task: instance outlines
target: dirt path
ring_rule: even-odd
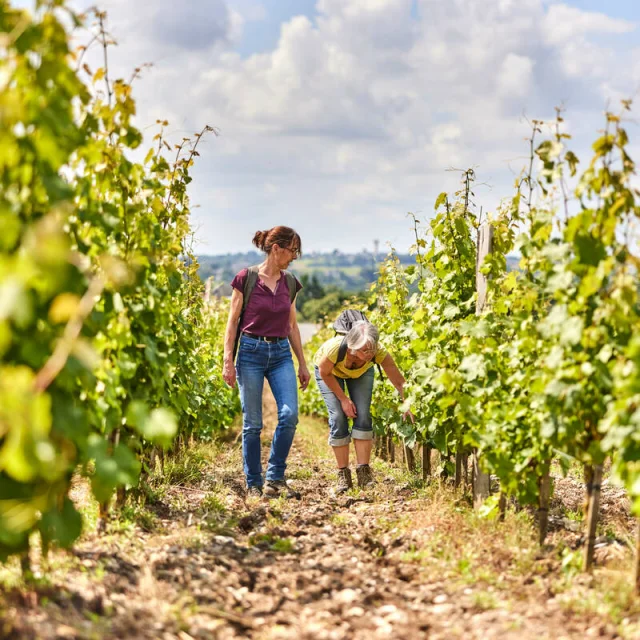
[[[551,576],[559,571],[559,562],[540,555],[516,514],[501,526],[472,518],[464,499],[448,489],[415,487],[400,470],[376,463],[377,484],[373,490],[333,499],[329,492],[334,472],[323,423],[305,417],[301,423],[289,464],[290,473],[303,499],[245,502],[238,443],[205,449],[204,469],[196,483],[172,487],[154,507],[154,520],[128,528],[114,524],[106,536],[88,535],[72,554],[56,556],[50,582],[33,591],[13,590],[4,605],[0,638],[82,638],[188,640],[195,638],[274,640],[325,640],[385,638],[478,639],[508,639],[617,638],[620,627],[592,610],[578,611],[564,600]],[[266,423],[273,427],[274,408],[266,406]]]
[[[309,341],[318,330],[320,326],[319,324],[307,322],[300,322],[298,324],[303,344]]]

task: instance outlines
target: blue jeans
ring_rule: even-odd
[[[263,425],[262,418],[262,393],[265,376],[268,381],[277,404],[278,422],[273,438],[266,476],[266,480],[284,480],[286,462],[292,443],[298,421],[298,403],[297,380],[288,339],[273,343],[265,342],[242,335],[240,339],[236,368],[238,382],[243,413],[243,432],[242,436],[244,469],[248,487],[259,487],[263,485],[260,436]]]
[[[336,396],[321,378],[318,367],[314,367],[316,380],[328,410],[330,431],[329,438],[329,444],[334,447],[350,444],[351,439],[371,440],[373,436],[372,421],[370,409],[374,378],[374,368],[370,369],[358,378],[348,379],[336,378],[340,386],[344,390],[346,385],[349,397],[356,406],[357,416],[353,421],[351,433],[349,431],[348,419],[343,410],[340,402]]]

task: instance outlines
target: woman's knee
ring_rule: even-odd
[[[343,433],[348,433],[349,428],[348,420],[343,412],[339,412],[341,413],[329,414],[329,427],[332,432]]]
[[[283,405],[278,412],[278,424],[284,428],[295,429],[298,423],[299,418],[298,411],[297,407],[287,405]]]
[[[353,429],[361,431],[371,431],[373,427],[372,426],[372,419],[370,411],[365,411],[358,408],[358,413],[353,423]]]
[[[244,421],[243,428],[242,432],[244,436],[251,436],[260,435],[262,430],[262,424],[257,424],[251,423]]]
[[[344,414],[338,414],[336,415],[331,415],[329,419],[329,437],[328,441],[331,446],[341,446],[348,445],[351,441],[351,435],[349,429],[348,421]]]

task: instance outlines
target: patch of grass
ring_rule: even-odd
[[[570,520],[578,522],[582,522],[584,519],[584,515],[582,510],[578,510],[564,509],[564,517]]]
[[[326,422],[307,416],[301,416],[297,429],[298,432],[304,441],[304,447],[310,457],[317,459],[333,459],[333,454],[331,448],[327,443],[328,427]]]
[[[599,618],[611,629],[615,628],[622,638],[640,638],[640,600],[633,592],[633,581],[627,570],[617,572],[611,565],[604,569],[597,568],[592,577],[581,573],[582,549],[574,550],[559,543],[551,552],[541,550],[537,543],[537,533],[534,520],[529,511],[508,509],[504,522],[479,516],[464,496],[449,486],[433,482],[412,492],[411,517],[395,522],[410,540],[410,546],[399,558],[404,562],[419,564],[427,569],[426,573],[444,576],[453,588],[471,585],[483,587],[474,594],[474,606],[481,610],[503,607],[502,601],[506,598],[528,598],[527,591],[521,588],[523,584],[532,584],[534,589],[547,589],[561,597],[564,607],[585,618]],[[408,477],[404,469],[395,470],[379,460],[376,469],[401,483]],[[565,513],[572,520],[583,519],[579,510]],[[383,484],[381,495],[388,494]]]
[[[82,528],[83,534],[96,532],[99,516],[99,503],[92,495],[84,501],[83,504],[79,505],[79,509],[82,519]]]
[[[203,442],[197,440],[196,442],[165,456],[164,465],[160,466],[160,459],[156,462],[156,467],[149,480],[149,486],[159,493],[157,497],[162,500],[164,490],[170,485],[187,486],[199,483],[204,479],[204,469],[214,461],[218,462],[220,457],[224,454],[221,444],[216,441]],[[152,500],[154,496],[150,496]]]
[[[305,480],[310,479],[314,476],[314,472],[309,468],[298,468],[292,470],[288,475],[289,478],[296,480]]]
[[[157,515],[145,509],[139,509],[135,515],[136,524],[143,530],[147,532],[154,532],[160,530],[161,526]]]
[[[149,510],[136,504],[130,504],[125,506],[119,511],[113,510],[111,519],[107,526],[108,533],[133,533],[137,527],[149,533],[160,531],[162,527],[159,519],[157,515]]]
[[[575,578],[571,579],[566,577],[561,580],[562,586],[558,585],[558,589],[564,588],[566,590],[557,596],[558,602],[566,609],[578,615],[595,615],[615,625],[622,638],[637,639],[640,635],[640,600],[635,594],[632,581],[629,576],[619,572],[602,570],[595,572],[592,580],[584,579],[576,583]]]
[[[211,498],[210,502],[212,509],[205,511],[206,517],[204,521],[204,527],[210,532],[216,535],[225,536],[232,536],[236,535],[236,528],[238,525],[238,515],[230,513],[226,506],[219,500]]]
[[[350,521],[348,517],[344,515],[340,514],[334,514],[330,519],[330,523],[334,525],[340,527],[349,525]]]
[[[427,496],[434,481],[434,476],[424,480],[417,460],[416,467],[413,471],[409,471],[406,466],[399,462],[392,464],[375,457],[371,464],[377,483],[385,481],[389,482],[395,486],[411,490],[413,498],[423,497]]]
[[[208,493],[201,502],[199,506],[199,511],[209,514],[216,514],[221,516],[227,514],[227,507],[223,500],[215,493]]]
[[[282,553],[292,553],[295,549],[295,543],[289,538],[280,538],[275,540],[271,546],[271,549],[277,552]]]
[[[506,589],[530,573],[538,551],[531,522],[519,514],[508,512],[505,522],[498,522],[479,517],[468,504],[465,497],[451,488],[434,483],[423,489],[428,498],[419,501],[420,509],[411,517],[396,519],[393,525],[411,535],[413,545],[402,556],[403,561],[421,564],[438,573],[450,575],[460,585],[480,583]]]
[[[237,514],[231,512],[225,500],[225,488],[220,485],[215,485],[214,490],[210,491],[201,501],[198,508],[199,513],[203,515],[205,519],[205,526],[207,530],[217,535],[233,535],[234,530],[238,523],[238,518]]]
[[[483,611],[490,610],[497,608],[499,604],[499,600],[494,593],[487,591],[475,591],[472,598],[473,606],[478,609]]]
[[[430,554],[430,550],[423,547],[419,548],[414,545],[411,545],[410,549],[402,554],[400,559],[404,562],[411,563],[417,563],[422,564],[425,560],[429,558]]]
[[[205,546],[206,540],[205,536],[199,531],[195,534],[187,537],[181,538],[181,546],[185,548],[185,549],[200,550]]]
[[[107,535],[124,535],[133,534],[136,528],[135,521],[120,514],[117,517],[112,515],[112,517],[107,521],[105,530]]]
[[[20,563],[17,557],[11,557],[4,563],[0,565],[0,590],[5,592],[18,587],[18,586],[22,585],[23,581],[21,573]]]
[[[286,509],[288,501],[287,497],[285,495],[281,495],[276,498],[271,498],[269,501],[269,514],[268,514],[271,518],[279,520],[279,522],[282,522],[282,516]]]
[[[154,505],[162,503],[166,498],[166,485],[150,484],[147,482],[141,482],[139,489],[144,503]]]
[[[236,517],[231,517],[220,520],[221,519],[208,519],[205,524],[206,529],[213,534],[232,537],[236,535],[238,520]]]
[[[208,461],[208,457],[204,452],[202,447],[188,448],[174,456],[170,456],[165,461],[162,475],[159,479],[163,485],[182,485],[186,486],[194,484],[198,482],[202,479],[202,472]]]
[[[251,546],[256,546],[266,542],[266,545],[271,545],[277,537],[272,534],[273,533],[253,533],[249,535],[248,540],[248,544]]]
[[[276,510],[274,511],[269,511],[266,517],[265,526],[270,529],[273,528],[277,528],[281,526],[284,522],[283,517],[281,511]]]
[[[561,554],[561,565],[562,571],[565,576],[570,578],[581,572],[583,560],[583,554],[582,550],[572,550],[568,548],[563,548]]]
[[[283,538],[274,534],[269,532],[259,533],[251,534],[248,541],[250,546],[256,546],[265,547],[273,551],[280,553],[292,553],[295,549],[295,544],[293,540],[289,538]]]

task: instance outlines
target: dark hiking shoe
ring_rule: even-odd
[[[269,498],[277,498],[283,496],[287,498],[294,498],[299,499],[301,498],[301,494],[291,487],[286,480],[267,480],[264,491],[264,495]]]
[[[335,490],[335,494],[337,495],[345,493],[353,488],[352,476],[350,468],[346,467],[338,470],[338,475],[337,484]]]
[[[362,489],[374,483],[373,473],[369,465],[366,464],[357,466],[356,472],[358,487]]]
[[[249,498],[261,498],[263,494],[263,491],[261,487],[257,486],[252,486],[247,489],[246,497]]]

